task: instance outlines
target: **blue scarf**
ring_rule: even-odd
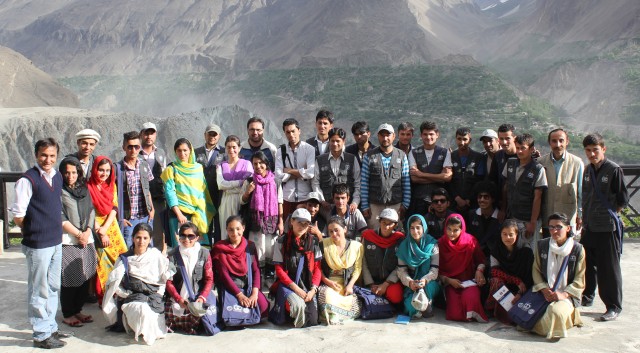
[[[410,228],[410,224],[415,221],[416,218],[421,221],[424,231],[423,235],[417,243],[409,234],[402,242],[401,242],[396,253],[398,259],[402,260],[404,262],[410,267],[415,268],[414,278],[421,278],[428,273],[431,265],[430,259],[432,254],[433,248],[437,245],[437,240],[428,233],[428,228],[425,220],[423,216],[417,214],[409,217],[407,224],[407,232]]]

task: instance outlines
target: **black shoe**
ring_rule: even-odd
[[[265,274],[265,278],[271,280],[271,279],[275,279],[275,271],[273,270],[267,270]]]
[[[593,299],[589,299],[589,298],[583,296],[581,302],[581,306],[585,307],[589,307],[593,306]]]
[[[51,335],[51,336],[44,340],[40,341],[35,341],[34,339],[33,346],[37,348],[48,349],[52,349],[61,348],[65,346],[66,342],[60,340],[54,337],[54,335]]]
[[[611,321],[616,320],[619,315],[620,314],[612,309],[608,309],[600,318],[601,321]]]
[[[98,301],[98,299],[96,295],[94,294],[90,294],[92,295],[88,295],[85,300],[85,303],[91,304],[99,302]]]
[[[57,339],[63,339],[72,337],[76,334],[74,332],[68,331],[61,331],[59,330],[55,332],[51,335]]]

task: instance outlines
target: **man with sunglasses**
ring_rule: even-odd
[[[147,223],[153,226],[154,212],[153,203],[150,191],[150,183],[154,178],[148,163],[139,155],[141,148],[141,142],[139,132],[133,131],[123,134],[123,143],[122,147],[125,153],[124,158],[115,164],[117,182],[118,204],[118,221],[128,249],[132,247],[132,232],[134,227],[140,223]]]
[[[494,240],[500,238],[500,223],[498,220],[497,195],[497,186],[491,181],[486,180],[476,183],[472,193],[476,196],[478,207],[469,211],[465,218],[467,226],[467,232],[476,237],[488,261],[489,258],[489,243]]]
[[[430,196],[431,200],[431,204],[428,209],[428,211],[424,216],[426,222],[428,226],[429,233],[435,238],[438,239],[444,235],[444,223],[447,217],[453,213],[449,208],[450,204],[449,195],[445,188],[437,188],[431,192]]]

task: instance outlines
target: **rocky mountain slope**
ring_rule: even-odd
[[[76,95],[62,86],[49,75],[36,67],[32,62],[20,54],[8,48],[0,46],[0,108],[32,107],[33,106],[57,106],[78,107],[78,99]]]
[[[158,128],[158,136],[157,145],[166,150],[171,161],[174,157],[172,150],[174,142],[181,137],[187,137],[197,147],[203,144],[203,132],[207,124],[213,122],[221,126],[224,138],[231,134],[237,134],[242,140],[246,139],[246,122],[250,117],[249,112],[237,106],[223,106],[214,108],[204,108],[200,110],[167,117],[151,117],[128,113],[109,113],[89,110],[58,107],[0,109],[0,138],[4,143],[0,145],[0,171],[23,171],[34,164],[33,147],[37,140],[46,137],[52,137],[61,143],[59,158],[76,150],[75,134],[83,128],[91,128],[101,133],[102,139],[96,149],[96,154],[105,155],[117,160],[123,157],[121,146],[123,133],[141,128],[142,124],[148,121],[154,122]],[[272,141],[284,140],[280,129],[267,120],[265,128],[265,137]]]
[[[479,8],[470,0],[406,0],[390,2],[385,0],[321,1],[271,0],[184,0],[180,1],[162,0],[142,1],[110,0],[0,0],[0,44],[10,47],[27,56],[46,71],[57,76],[138,74],[146,72],[196,72],[236,68],[288,68],[304,66],[334,66],[391,65],[423,63],[446,56],[470,44],[469,34],[484,28],[482,16],[478,16]]]

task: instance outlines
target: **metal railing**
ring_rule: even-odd
[[[623,217],[626,221],[626,226],[625,230],[627,233],[640,232],[640,212],[637,210],[640,209],[640,165],[621,165],[625,175],[625,181],[628,189],[630,201],[627,210],[623,213]],[[9,223],[13,220],[9,216],[7,194],[7,184],[16,182],[23,173],[17,172],[0,172],[0,206],[2,210],[0,214],[3,221],[4,233],[4,239],[2,239],[5,249],[10,246],[10,238],[17,238],[21,237],[21,233],[17,232],[10,233],[11,228]]]

